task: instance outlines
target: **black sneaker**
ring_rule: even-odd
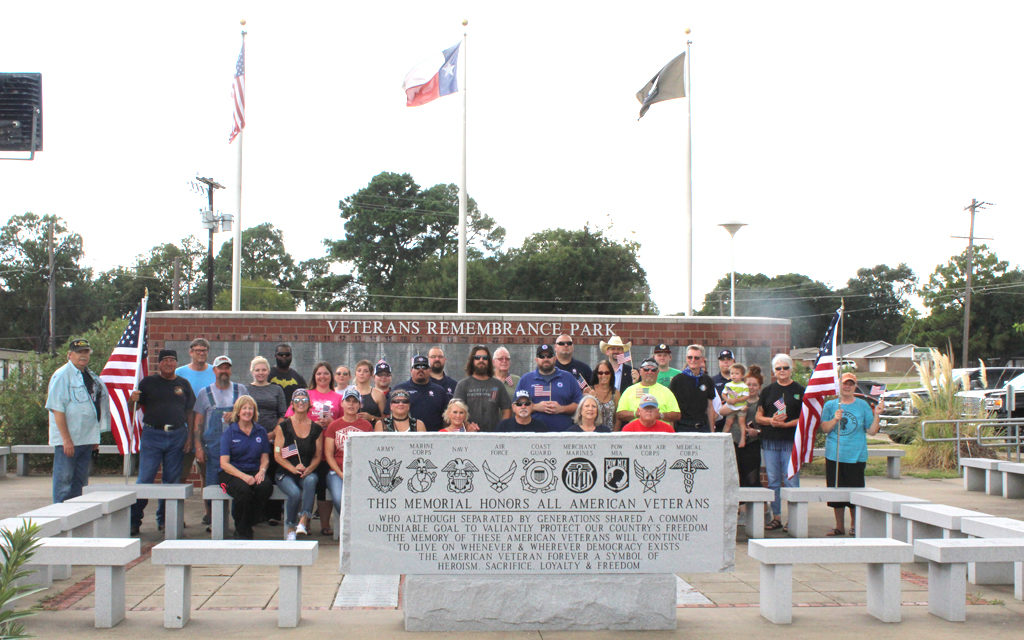
[[[211,520],[209,515],[207,514],[202,517],[202,524],[206,525],[210,525],[211,524]]]
[[[140,527],[138,526],[132,526],[130,530],[130,536],[139,536],[140,534]]]
[[[157,528],[159,532],[163,532],[165,529],[165,525],[161,523],[160,522],[157,526]]]

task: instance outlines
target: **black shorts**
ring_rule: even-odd
[[[866,462],[846,463],[838,462],[825,458],[826,487],[846,487],[861,488],[865,487],[865,474]],[[828,506],[835,508],[854,507],[850,502],[827,502]],[[838,484],[837,481],[837,464],[838,466]]]

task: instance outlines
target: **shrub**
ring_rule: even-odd
[[[0,569],[0,638],[7,639],[27,638],[22,620],[36,613],[33,609],[15,610],[12,605],[17,600],[44,590],[44,587],[24,584],[24,579],[32,574],[24,567],[34,554],[38,544],[38,525],[26,522],[16,529],[0,531],[0,553],[4,562]]]

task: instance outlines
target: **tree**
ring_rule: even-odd
[[[267,280],[243,280],[241,284],[240,309],[247,311],[295,311],[295,300],[289,292],[279,290],[275,284]],[[218,293],[215,302],[215,310],[231,310],[231,290],[227,288]]]
[[[285,247],[282,232],[269,223],[265,223],[242,230],[241,275],[243,280],[263,280],[271,283],[281,291],[294,296],[292,290],[301,288],[303,284],[302,273]],[[230,290],[232,278],[233,250],[233,238],[222,245],[215,260],[215,292]]]
[[[382,172],[372,178],[368,185],[338,204],[346,236],[339,240],[325,240],[330,260],[351,265],[356,290],[363,298],[352,303],[355,310],[393,311],[409,311],[409,304],[400,296],[417,279],[437,277],[438,274],[424,270],[423,265],[430,258],[442,259],[457,252],[458,192],[456,185],[436,185],[424,191],[409,174]],[[482,254],[496,252],[503,242],[505,231],[491,218],[481,213],[474,200],[469,199],[467,215],[467,245]]]
[[[332,272],[333,263],[327,256],[304,261],[298,266],[306,285],[296,293],[307,311],[351,311],[353,302],[360,305],[365,298],[365,292],[360,289],[350,274],[338,274]]]
[[[826,324],[840,303],[839,297],[831,291],[827,285],[800,274],[787,274],[771,277],[761,274],[746,274],[736,273],[735,278],[736,300],[736,316],[757,316],[791,319],[791,341],[794,346],[812,346],[820,343]],[[713,290],[706,295],[704,303],[696,315],[729,315],[730,278],[728,274],[720,279]]]
[[[910,308],[909,296],[915,292],[917,279],[911,268],[904,263],[900,263],[896,268],[883,264],[870,268],[858,269],[856,278],[850,278],[846,287],[838,292],[844,297],[846,308],[844,319],[845,341],[854,342],[881,340],[896,343],[901,334],[905,317]]]

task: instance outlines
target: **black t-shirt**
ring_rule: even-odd
[[[681,372],[671,380],[669,387],[675,397],[681,413],[680,422],[707,424],[707,413],[708,401],[713,399],[716,393],[713,381],[706,373],[698,377],[694,377]]]
[[[283,458],[294,465],[301,464],[308,467],[315,456],[316,444],[322,433],[322,427],[315,422],[311,423],[310,431],[306,438],[301,438],[296,435],[290,418],[286,418],[280,424],[284,442],[281,453]],[[297,449],[297,454],[286,455],[286,450],[290,445],[295,445]],[[281,467],[281,472],[297,477]]]
[[[184,378],[176,376],[172,379],[167,379],[155,373],[142,379],[138,388],[140,392],[139,404],[143,409],[145,423],[156,426],[170,425],[183,426],[187,425],[186,414],[194,409],[195,397],[190,383]]]
[[[293,392],[299,388],[306,388],[307,384],[304,378],[297,372],[291,368],[286,372],[281,372],[276,366],[271,368],[268,382],[280,386],[284,391],[287,405],[290,405]]]
[[[547,426],[543,423],[535,419],[531,415],[531,420],[529,424],[525,425],[520,424],[512,417],[503,420],[498,423],[495,432],[520,433],[544,433],[548,432]]]
[[[593,374],[591,368],[586,364],[573,358],[568,364],[563,364],[556,359],[555,364],[556,367],[572,374],[579,379],[581,377],[584,382],[588,384],[592,384],[592,380]]]
[[[444,388],[448,395],[449,400],[454,397],[454,394],[458,381],[450,377],[445,373],[441,379],[435,379],[431,374],[430,381]]]
[[[712,381],[715,387],[716,394],[721,398],[725,384],[729,382],[731,379],[724,375],[721,372],[712,377]],[[724,426],[725,418],[723,417],[715,421],[716,427],[720,428]]]
[[[801,409],[804,387],[795,382],[785,386],[773,382],[761,390],[759,404],[765,417],[772,418],[780,409],[775,405],[776,401],[782,399],[785,405],[787,422],[798,419]],[[769,425],[760,425],[762,429],[761,439],[766,440],[792,440],[794,436],[794,428],[776,428]]]

